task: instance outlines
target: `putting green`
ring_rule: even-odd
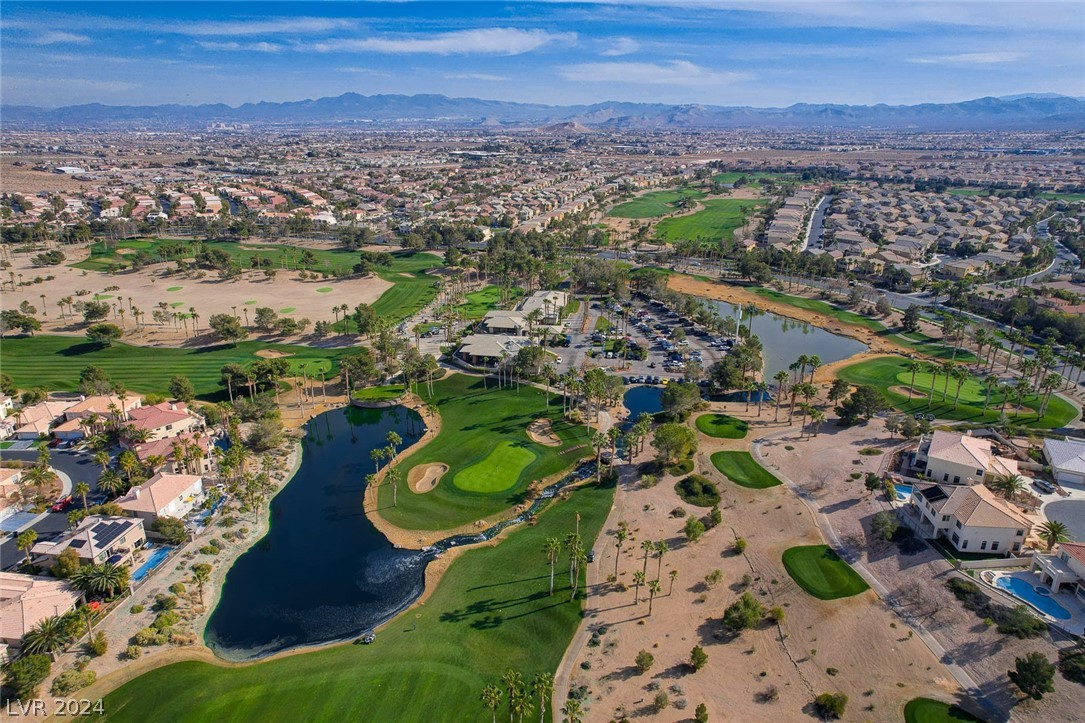
[[[695,424],[697,429],[709,436],[717,438],[736,439],[742,439],[747,435],[748,425],[745,421],[720,413],[708,413],[697,417]]]
[[[742,451],[718,451],[711,456],[711,460],[714,466],[730,480],[739,486],[756,489],[762,489],[779,485],[782,481],[755,461],[750,453]]]
[[[457,487],[466,491],[485,493],[499,492],[515,486],[522,471],[536,459],[536,453],[517,443],[506,441],[499,442],[483,460],[464,469],[454,477],[453,482]]]
[[[906,704],[904,712],[906,723],[985,723],[983,720],[954,705],[927,698],[916,698]]]
[[[179,301],[177,302],[171,302],[170,305],[171,308],[175,308],[180,307],[185,305],[185,302],[181,302]]]
[[[296,309],[296,307],[284,307],[279,310],[279,313],[284,314],[288,314],[294,312]]]
[[[797,584],[810,594],[821,600],[830,600],[853,596],[868,590],[869,586],[856,572],[827,545],[809,545],[793,547],[785,550],[782,556],[784,567]]]
[[[258,303],[257,300],[253,299],[254,300],[248,300],[243,303],[246,305],[254,305]]]
[[[321,294],[329,293],[333,291],[333,287],[321,287],[316,289],[317,293],[323,293]]]
[[[165,290],[168,292],[174,292],[182,290],[183,286],[171,286],[173,287],[169,287]]]
[[[94,299],[98,301],[110,299],[115,297],[111,294],[95,294]]]

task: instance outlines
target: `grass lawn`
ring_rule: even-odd
[[[689,188],[650,192],[614,207],[607,215],[612,217],[636,219],[652,218],[659,217],[678,210],[675,205],[682,197],[697,200],[704,198],[704,192]]]
[[[598,535],[612,504],[613,485],[591,486],[573,491],[569,500],[552,504],[539,515],[536,526],[519,526],[496,546],[470,549],[454,561],[425,605],[403,614],[380,630],[375,644],[336,646],[247,666],[226,668],[199,662],[185,662],[154,670],[129,682],[104,698],[110,723],[157,721],[164,723],[240,722],[284,719],[284,711],[301,710],[306,721],[481,721],[491,717],[479,700],[479,691],[512,667],[530,681],[536,672],[554,672],[581,619],[582,601],[570,601],[567,570],[558,569],[555,596],[547,595],[549,569],[542,548],[547,537],[563,538],[576,527],[575,513],[580,513],[580,531],[589,549]]]
[[[377,386],[360,389],[353,391],[351,397],[360,401],[389,401],[397,399],[404,395],[405,390],[403,384],[394,384],[390,385]]]
[[[904,712],[906,723],[984,723],[983,719],[977,717],[954,705],[926,698],[917,698],[908,702],[905,707]]]
[[[303,346],[246,341],[233,346],[224,345],[194,349],[184,349],[134,346],[118,342],[109,347],[97,347],[78,337],[39,336],[3,339],[3,371],[12,376],[17,386],[23,388],[42,386],[50,390],[77,390],[80,370],[91,365],[100,366],[115,380],[134,392],[168,394],[169,380],[176,375],[186,375],[194,384],[198,397],[223,397],[227,391],[219,383],[221,367],[228,363],[248,363],[256,360],[255,352],[259,350],[277,350],[291,355],[287,359],[295,371],[307,362],[310,373],[335,371],[338,358],[350,353],[351,349],[319,349]]]
[[[493,285],[487,285],[483,289],[466,294],[466,302],[459,307],[469,321],[483,318],[489,311],[501,307],[501,290],[499,286]],[[525,293],[521,287],[512,287],[510,296],[510,300],[521,296]]]
[[[867,583],[827,545],[795,546],[784,551],[782,561],[789,575],[808,593],[821,600],[830,600],[857,595],[869,589]]]
[[[749,452],[737,451],[721,451],[713,454],[711,460],[716,469],[737,485],[748,488],[762,489],[780,485],[781,481],[754,460]]]
[[[992,423],[998,420],[1003,397],[998,391],[994,393],[987,411],[983,410],[985,394],[978,380],[972,377],[963,384],[957,410],[953,403],[956,392],[956,383],[950,380],[946,402],[941,399],[946,375],[938,375],[933,402],[929,407],[925,393],[931,383],[931,374],[917,373],[913,398],[909,401],[907,393],[891,387],[907,387],[911,381],[911,375],[906,368],[908,360],[902,357],[884,357],[860,362],[841,369],[838,373],[839,377],[853,384],[864,384],[878,387],[894,407],[905,413],[933,413],[937,418],[966,421],[974,423]],[[1074,409],[1070,403],[1057,396],[1051,397],[1046,414],[1040,419],[1035,411],[1040,407],[1040,398],[1035,395],[1025,398],[1024,404],[1031,412],[1007,415],[1013,424],[1038,428],[1056,428],[1066,425],[1074,416]]]
[[[441,264],[441,259],[433,254],[401,252],[394,254],[394,263],[389,267],[382,267],[377,272],[378,276],[395,285],[383,293],[372,306],[377,315],[387,318],[397,323],[413,315],[427,305],[436,297],[439,285],[436,279],[424,272]]]
[[[790,295],[763,287],[754,287],[750,289],[759,295],[771,300],[813,312],[829,318],[868,329],[875,332],[883,332],[887,329],[881,322],[850,311],[839,309],[826,301]]]
[[[422,384],[416,389],[422,398],[437,405],[441,418],[441,432],[401,464],[404,478],[415,465],[441,462],[450,466],[444,480],[456,480],[450,484],[443,483],[424,495],[400,494],[397,507],[392,507],[391,485],[381,485],[378,492],[382,515],[391,523],[404,529],[439,530],[462,526],[501,512],[524,500],[524,492],[529,483],[563,471],[583,457],[592,457],[583,425],[572,425],[562,419],[560,398],[553,394],[548,411],[544,391],[527,386],[498,389],[492,381],[485,389],[483,380],[457,373],[434,383],[431,396]],[[562,444],[556,448],[530,442],[525,432],[529,423],[547,416]],[[458,478],[461,473],[468,473],[463,484],[476,486],[474,491],[462,488]],[[534,454],[533,460],[527,460],[523,453]],[[503,446],[510,449],[500,452],[496,451]]]
[[[501,492],[515,484],[523,470],[536,459],[536,453],[529,448],[527,441],[515,442],[504,440],[496,445],[484,459],[460,471],[453,479],[454,484],[461,489],[472,492],[487,493]]]
[[[747,435],[748,425],[745,421],[720,413],[707,413],[696,418],[695,423],[698,430],[707,435],[712,437],[730,439],[742,439]]]
[[[605,331],[609,329],[612,325],[610,321],[604,316],[601,315],[597,318],[594,329],[596,331]]]
[[[747,187],[754,188],[760,188],[760,179],[771,179],[778,182],[794,181],[798,180],[796,176],[787,174],[763,173],[724,172],[713,176],[712,180],[717,183],[732,184],[740,178],[745,176],[748,180]]]
[[[691,215],[663,219],[656,226],[656,237],[665,241],[672,242],[682,240],[707,241],[730,240],[733,236],[733,232],[744,224],[749,211],[765,204],[764,200],[727,199],[712,199],[703,202],[704,209]]]

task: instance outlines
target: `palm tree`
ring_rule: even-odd
[[[938,374],[941,368],[939,364],[934,362],[929,362],[925,364],[925,372],[931,374],[931,380],[930,384],[927,408],[929,409],[933,402],[933,397]]]
[[[16,548],[21,551],[25,552],[28,566],[32,564],[31,550],[37,539],[38,535],[35,530],[29,529],[19,534],[16,539]]]
[[[127,486],[126,482],[118,473],[113,470],[106,470],[101,476],[98,481],[98,487],[113,496],[120,494]]]
[[[64,621],[58,614],[43,618],[26,633],[23,638],[22,650],[23,654],[47,654],[55,661],[57,657],[56,653],[66,645],[69,639]]]
[[[813,424],[814,432],[813,436],[815,437],[819,435],[820,426],[826,417],[825,412],[812,406],[809,413],[811,422]]]
[[[1037,526],[1034,530],[1039,538],[1046,543],[1046,552],[1050,552],[1056,544],[1071,541],[1072,537],[1069,532],[1069,528],[1063,523],[1052,519]]]
[[[786,385],[789,375],[787,371],[781,369],[775,374],[773,378],[776,383],[777,390],[776,397],[775,413],[774,422],[778,422],[779,413],[783,397],[786,392]]]
[[[514,705],[515,699],[522,694],[523,688],[523,680],[521,674],[514,670],[508,669],[502,677],[502,682],[505,687],[509,701],[510,723],[513,719]]]
[[[196,564],[191,567],[193,577],[193,581],[196,585],[198,590],[200,603],[203,604],[203,592],[204,586],[210,577],[211,568],[209,564],[204,563],[202,564]]]
[[[957,366],[953,361],[943,361],[940,365],[940,371],[945,374],[945,379],[942,394],[942,399],[943,403],[946,402],[949,381],[954,375],[955,370]]]
[[[73,492],[77,495],[81,496],[85,512],[88,509],[87,494],[90,490],[89,486],[85,481],[80,481],[74,485]]]
[[[608,439],[606,435],[600,432],[595,432],[591,441],[596,453],[596,480],[598,484],[601,480],[601,455],[604,448],[608,443]]]
[[[532,691],[538,697],[540,709],[540,723],[544,723],[545,719],[546,702],[553,693],[554,683],[552,674],[543,672],[535,675],[532,684]]]
[[[916,361],[907,362],[905,369],[911,374],[911,379],[908,392],[908,397],[910,401],[912,398],[913,390],[915,382],[915,378],[917,373],[924,370],[926,364]]]
[[[999,380],[997,376],[993,374],[989,374],[984,378],[985,398],[985,403],[983,409],[985,413],[989,406],[993,391],[999,386]]]
[[[649,618],[652,614],[652,608],[655,595],[661,591],[661,582],[657,579],[649,582],[648,586],[650,598],[649,601]]]
[[[665,540],[660,540],[655,545],[655,550],[657,557],[657,579],[661,577],[661,568],[663,556],[669,551],[669,546]]]
[[[550,567],[550,575],[549,594],[553,596],[555,566],[557,558],[560,554],[562,546],[561,540],[556,537],[551,537],[546,539],[544,548]]]
[[[616,546],[615,569],[614,573],[615,579],[617,579],[618,573],[618,568],[621,550],[623,543],[628,539],[629,534],[625,526],[620,525],[615,533]]]
[[[655,544],[650,540],[643,540],[640,548],[644,553],[642,571],[646,576],[646,571],[648,556],[655,551]]]
[[[110,598],[128,586],[129,573],[127,569],[108,562],[98,565],[91,565],[83,566],[73,577],[71,581],[76,588],[87,592],[103,594]]]
[[[963,366],[957,365],[951,370],[951,374],[956,382],[956,389],[954,403],[954,410],[958,409],[959,399],[964,383],[969,380],[971,375]]]
[[[634,604],[639,604],[639,589],[642,584],[644,584],[646,577],[643,571],[634,571],[633,578],[635,589],[635,599]]]
[[[822,361],[818,355],[812,355],[808,358],[807,363],[810,368],[811,373],[810,378],[810,383],[814,383],[814,375],[817,369],[822,365]]]
[[[673,592],[673,586],[675,581],[679,574],[677,569],[671,569],[669,573],[669,577],[670,583],[669,587],[668,596],[670,596]]]
[[[564,715],[564,723],[582,723],[582,707],[580,701],[575,698],[569,698],[560,712]]]
[[[93,461],[100,466],[103,474],[107,470],[110,463],[110,456],[106,450],[98,450],[93,456]]]
[[[480,698],[484,705],[491,710],[492,716],[492,723],[496,723],[496,711],[500,706],[502,698],[502,690],[496,685],[492,683],[485,686],[481,692]],[[335,310],[338,311],[338,306]]]
[[[1026,488],[1026,483],[1024,478],[1020,475],[1012,473],[1005,473],[997,475],[988,483],[988,487],[1001,496],[1008,500],[1012,500]]]

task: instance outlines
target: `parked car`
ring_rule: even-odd
[[[53,512],[62,512],[73,504],[73,498],[69,495],[59,499],[51,506],[50,510]]]

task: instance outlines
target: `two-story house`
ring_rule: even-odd
[[[1040,582],[1055,594],[1067,590],[1073,592],[1085,606],[1085,544],[1066,542],[1060,543],[1055,554],[1038,554],[1033,556],[1031,571],[1039,574]]]
[[[143,519],[135,518],[91,515],[83,519],[73,531],[57,539],[39,542],[31,548],[31,555],[36,560],[40,560],[51,566],[65,549],[75,549],[81,564],[101,564],[107,562],[118,565],[130,565],[135,551],[141,548],[146,541]]]
[[[924,469],[927,477],[934,482],[954,484],[977,484],[992,476],[1018,473],[1018,465],[1016,460],[1001,457],[994,454],[990,440],[973,436],[969,433],[964,434],[938,430],[931,437],[921,441],[916,454],[916,466]]]
[[[1020,552],[1035,520],[998,497],[984,485],[967,486],[924,483],[916,483],[902,513],[902,518],[924,539],[943,539],[955,549],[962,552],[986,552],[1010,554]]]
[[[128,513],[149,524],[162,517],[182,518],[203,500],[203,478],[195,475],[158,473],[142,484],[132,488],[123,496],[117,499],[116,503]]]

